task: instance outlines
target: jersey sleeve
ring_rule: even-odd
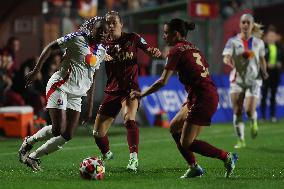
[[[146,41],[144,38],[139,35],[135,33],[132,34],[134,34],[134,38],[136,42],[138,48],[139,48],[145,52],[146,52],[146,51],[150,46]]]
[[[265,46],[263,40],[260,40],[259,54],[260,57],[265,57]]]
[[[166,64],[165,69],[170,70],[174,70],[172,71],[176,70],[177,65],[181,57],[181,53],[179,52],[177,48],[172,48],[174,49],[171,49],[167,57],[167,60]]]
[[[77,36],[82,35],[82,33],[78,32],[74,32],[76,33],[71,33],[67,35],[56,40],[61,49],[63,49],[63,50],[67,48],[72,44]]]
[[[231,55],[232,57],[233,53],[233,50],[234,46],[233,45],[233,41],[231,37],[227,42],[224,49],[222,54],[223,56],[227,55]]]

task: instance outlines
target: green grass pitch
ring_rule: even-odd
[[[127,171],[126,166],[128,162],[129,156],[126,138],[126,130],[121,126],[113,126],[109,132],[111,148],[115,155],[115,159],[105,163],[106,168],[105,179],[101,181],[90,181],[81,179],[78,170],[80,162],[86,157],[94,155],[100,155],[99,151],[94,143],[93,138],[82,128],[78,129],[75,137],[59,151],[42,158],[42,172],[34,173],[28,167],[18,162],[17,152],[22,142],[20,139],[11,138],[7,139],[3,138],[0,139],[0,189],[39,189],[43,188],[58,189],[68,188],[95,189],[102,188],[107,189],[142,188],[149,189],[153,188],[158,189],[182,188],[193,189],[206,188],[251,189],[269,189],[284,188],[284,122],[282,121],[275,124],[269,123],[261,123],[258,137],[253,141],[249,135],[249,127],[246,128],[246,133],[247,147],[239,150],[234,150],[233,147],[236,141],[233,131],[233,127],[229,124],[215,124],[211,127],[204,130],[199,138],[207,141],[212,144],[229,151],[236,151],[240,157],[234,173],[230,179],[226,179],[223,177],[225,170],[221,161],[197,155],[198,163],[204,168],[206,172],[204,176],[200,178],[188,179],[183,180],[178,178],[184,173],[187,168],[186,164],[177,150],[174,142],[171,138],[167,129],[161,128],[154,128],[144,127],[140,128],[139,169],[136,174]]]

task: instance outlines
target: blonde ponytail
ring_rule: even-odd
[[[264,26],[258,23],[254,22],[254,24],[252,30],[252,35],[256,36],[254,37],[262,38],[262,37],[264,33],[263,29],[261,28]]]

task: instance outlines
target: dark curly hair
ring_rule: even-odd
[[[86,33],[87,35],[91,35],[91,32],[94,26],[99,22],[105,22],[105,17],[102,17],[96,16],[92,18],[88,20],[87,20],[80,26],[79,31],[82,32]]]

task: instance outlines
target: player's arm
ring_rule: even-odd
[[[232,38],[228,40],[226,44],[222,54],[223,56],[223,62],[226,66],[227,65],[232,68],[234,67],[234,62],[232,58],[233,51],[234,47],[233,40]]]
[[[25,76],[26,80],[26,87],[30,85],[33,81],[37,79],[37,75],[40,71],[43,65],[46,60],[50,55],[52,51],[52,49],[57,48],[59,48],[57,41],[53,41],[45,47],[40,56],[37,63],[32,71],[30,72]]]
[[[142,98],[155,92],[166,85],[169,79],[173,73],[173,71],[172,70],[164,69],[164,70],[160,78],[157,80],[149,87],[142,92],[134,91],[132,91],[130,95],[131,99],[138,98]]]
[[[146,50],[146,54],[147,54],[151,57],[153,58],[157,58],[161,56],[161,53],[159,49],[154,47],[148,47]]]
[[[227,54],[228,55],[224,55],[223,58],[223,60],[224,64],[230,66],[232,69],[234,66],[234,65],[233,61],[232,56]]]
[[[269,76],[269,74],[267,72],[267,64],[265,58],[266,57],[260,57],[260,68],[262,77],[264,80],[268,78]]]
[[[93,81],[91,86],[87,93],[87,113],[83,119],[83,121],[89,121],[91,119],[93,110],[94,97],[95,87],[95,82],[96,72],[95,72],[93,77]]]
[[[157,58],[161,56],[161,53],[159,49],[151,46],[146,42],[146,40],[139,35],[135,33],[134,32],[135,39],[137,43],[138,48],[139,48],[144,51],[147,55],[153,58]]]

